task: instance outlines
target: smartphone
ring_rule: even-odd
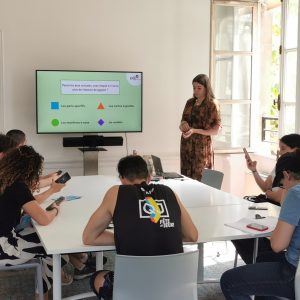
[[[69,179],[70,181],[71,177],[68,172],[65,172],[64,174],[54,181],[57,183],[61,183],[63,184],[66,183]]]
[[[62,174],[62,170],[59,170],[55,173],[58,175]]]
[[[52,203],[47,207],[46,206],[46,211],[49,211],[53,209],[53,204],[55,203],[56,205],[60,205],[61,202],[65,200],[65,197],[62,196],[60,197]]]
[[[243,150],[245,154],[246,159],[252,161],[248,152],[245,147],[244,149],[243,147]]]
[[[249,224],[245,227],[259,231],[264,231],[268,229],[268,227],[264,225],[256,223],[251,223]]]

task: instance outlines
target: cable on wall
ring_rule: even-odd
[[[127,134],[125,131],[125,138],[126,152],[127,157],[129,155],[128,146]]]

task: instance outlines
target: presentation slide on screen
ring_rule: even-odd
[[[39,133],[86,132],[128,132],[141,131],[142,121],[142,73],[110,72],[61,71],[37,71],[37,124]]]

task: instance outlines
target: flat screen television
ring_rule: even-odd
[[[107,71],[81,71],[49,70],[36,70],[36,122],[37,133],[87,133],[138,132],[142,132],[142,98],[143,76],[143,72]]]

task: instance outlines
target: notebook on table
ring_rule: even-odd
[[[165,179],[183,178],[183,176],[175,172],[164,172],[162,166],[161,160],[159,157],[152,155],[151,156],[153,164],[153,168],[156,176],[161,176]]]

